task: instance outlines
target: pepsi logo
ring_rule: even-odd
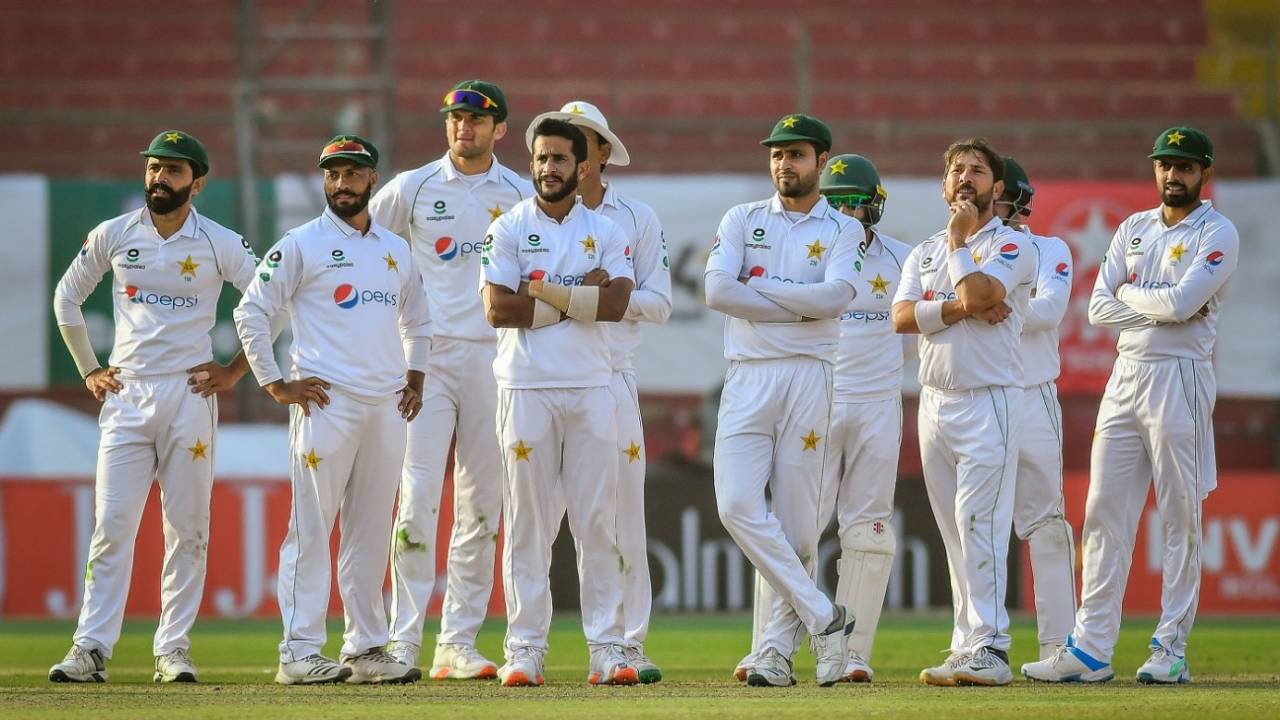
[[[349,309],[355,306],[359,301],[359,292],[350,284],[345,283],[338,286],[334,292],[334,302],[340,307],[344,309]]]
[[[1128,283],[1137,283],[1138,279],[1137,272],[1131,273],[1128,279]]]
[[[761,277],[765,275],[766,271],[763,267],[759,266],[755,266],[750,269],[748,273],[750,277]]]
[[[1222,251],[1213,251],[1207,256],[1206,261],[1207,264],[1215,267],[1221,264],[1225,255]]]
[[[136,286],[128,285],[125,289],[125,293],[130,300],[136,301],[136,296],[138,292],[138,288]]]
[[[132,285],[127,285],[123,291],[131,303],[175,309],[194,308],[198,306],[198,296],[178,296],[161,293],[146,291]]]
[[[438,256],[441,260],[448,261],[454,259],[458,253],[458,246],[452,237],[446,236],[438,238],[435,242],[435,250]]]
[[[1016,260],[1020,256],[1020,251],[1018,245],[1014,243],[1007,243],[1001,247],[999,253],[1002,258],[1008,261]]]
[[[1058,263],[1055,269],[1055,273],[1060,277],[1066,278],[1069,274],[1068,265],[1065,263]]]
[[[624,257],[630,258],[632,253],[631,252],[631,248],[629,244],[624,248]]]
[[[930,301],[934,299],[935,292],[931,289],[928,289],[923,292],[922,299],[926,301]]]
[[[547,276],[546,270],[536,269],[531,271],[529,275],[529,281],[540,280],[545,280]]]

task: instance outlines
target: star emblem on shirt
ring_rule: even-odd
[[[971,253],[974,263],[981,263],[981,254],[975,251]]]
[[[388,270],[398,271],[398,264],[389,251],[386,256],[383,258],[387,265]]]
[[[627,455],[629,464],[638,461],[640,458],[641,452],[641,448],[633,439],[628,447],[623,451]]]
[[[495,204],[494,208],[488,209],[491,216],[491,220],[495,220],[503,214],[503,211],[499,205]]]
[[[1178,146],[1186,136],[1175,130],[1167,135],[1166,139],[1169,145]]]
[[[533,448],[525,444],[521,438],[512,449],[516,461],[525,460],[523,461],[528,461]]]
[[[837,159],[830,167],[830,175],[843,175],[848,166],[843,159]]]
[[[1179,262],[1187,250],[1180,240],[1176,245],[1169,248],[1169,258],[1170,262],[1175,263]]]
[[[803,451],[816,450],[819,442],[822,438],[816,435],[816,430],[812,428],[807,435],[801,437],[801,439],[804,444]]]
[[[816,259],[821,260],[823,254],[827,248],[822,246],[819,239],[817,239],[811,244],[806,246],[808,252],[807,259]]]
[[[187,448],[187,451],[191,453],[191,459],[194,463],[195,460],[208,457],[207,452],[209,446],[203,444],[201,439],[197,438],[194,445]]]
[[[781,121],[781,125],[786,128],[791,129],[797,124],[798,120],[795,116],[790,116]]]
[[[178,132],[170,132],[165,134],[164,141],[170,143],[178,143],[182,138],[182,134]]]
[[[886,280],[878,273],[877,273],[876,277],[869,281],[873,293],[886,294],[891,281]]]
[[[596,241],[592,235],[588,234],[585,239],[580,241],[583,247],[585,253],[596,253]]]
[[[194,278],[199,264],[193,261],[193,257],[189,254],[184,260],[178,262],[180,269],[180,274],[185,278],[189,280]]]
[[[313,471],[318,470],[319,463],[324,459],[317,455],[314,448],[312,448],[302,457],[307,468]]]

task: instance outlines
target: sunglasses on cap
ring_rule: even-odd
[[[854,208],[870,204],[874,197],[870,194],[858,193],[850,193],[852,194],[828,195],[825,196],[829,204],[837,209],[845,207]]]
[[[452,90],[444,96],[444,106],[447,107],[452,105],[461,104],[482,109],[489,109],[496,110],[500,109],[498,103],[482,93],[474,90]]]

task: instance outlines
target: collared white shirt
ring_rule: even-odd
[[[914,338],[902,338],[895,333],[891,317],[892,299],[902,276],[902,266],[911,250],[907,244],[881,233],[873,228],[870,241],[863,240],[864,255],[858,263],[857,293],[847,309],[840,317],[840,333],[834,377],[836,402],[865,402],[900,395],[904,362],[903,347],[907,339],[914,343]]]
[[[1117,346],[1120,356],[1136,360],[1183,358],[1206,361],[1211,358],[1217,335],[1216,330],[1224,288],[1239,262],[1239,236],[1233,224],[1213,207],[1211,201],[1203,201],[1200,207],[1172,227],[1165,227],[1160,207],[1132,215],[1118,227],[1100,267],[1090,301],[1089,314],[1091,324],[1121,328]],[[1199,310],[1208,305],[1208,315],[1200,316]]]
[[[326,208],[321,216],[286,233],[267,254],[235,312],[236,325],[252,370],[261,386],[283,378],[272,351],[271,318],[288,308],[293,336],[290,379],[317,376],[355,396],[380,399],[404,388],[406,369],[426,371],[432,330],[422,278],[406,243],[395,234],[373,221],[364,235]]]
[[[735,278],[750,277],[749,286],[758,278],[785,284],[806,284],[840,280],[852,287],[856,286],[858,253],[862,230],[860,223],[839,213],[821,196],[808,213],[798,217],[783,208],[777,194],[768,199],[733,207],[723,217],[708,259],[704,276],[713,272],[724,272]],[[839,322],[835,317],[804,322],[759,322],[727,315],[724,335],[726,360],[776,359],[801,356],[834,362],[839,338]]]
[[[1022,232],[1030,238],[1036,261],[1036,275],[1021,336],[1021,350],[1024,380],[1023,387],[1027,388],[1056,380],[1060,373],[1059,328],[1069,305],[1071,297],[1073,262],[1070,247],[1060,238],[1035,235],[1024,228]]]
[[[641,341],[640,322],[665,323],[670,314],[672,299],[671,279],[666,244],[657,215],[647,204],[629,197],[621,196],[611,184],[606,185],[601,205],[594,210],[613,221],[623,230],[629,241],[628,251],[633,260],[636,286],[631,295],[627,311],[622,321],[608,325],[614,371],[634,371],[634,354]]]
[[[160,236],[146,207],[103,222],[90,231],[83,246],[56,286],[54,304],[58,325],[84,325],[80,307],[108,271],[112,272],[112,298],[114,322],[114,341],[109,364],[136,375],[156,375],[180,372],[213,359],[210,332],[215,325],[217,301],[224,282],[230,282],[243,293],[252,279],[257,261],[248,243],[240,235],[199,214],[193,206],[181,228],[167,239]]]
[[[482,300],[475,290],[480,271],[480,257],[485,234],[490,223],[520,201],[534,195],[530,182],[499,163],[496,156],[486,172],[475,176],[461,175],[446,152],[444,157],[414,170],[401,173],[376,193],[369,206],[374,220],[408,240],[424,277],[435,334],[441,337],[494,342],[495,332],[485,319]]]
[[[1007,292],[1004,301],[1013,311],[1005,320],[993,326],[979,318],[966,318],[933,334],[921,334],[919,341],[920,364],[919,380],[922,385],[941,390],[967,390],[990,386],[1022,387],[1023,381],[1020,340],[1035,274],[1034,251],[1028,236],[1005,226],[999,218],[994,217],[966,241],[981,271],[1001,282]],[[914,248],[908,257],[894,303],[905,301],[940,301],[957,299],[948,268],[949,244],[945,228]]]
[[[520,283],[537,279],[570,286],[582,285],[588,272],[601,267],[613,278],[634,278],[626,233],[608,218],[576,202],[561,223],[547,216],[532,198],[521,202],[490,224],[481,261],[481,290],[487,282],[518,291]],[[498,328],[498,352],[492,368],[498,385],[504,388],[571,388],[608,386],[613,371],[608,323],[586,322],[569,318],[553,325],[539,328]]]

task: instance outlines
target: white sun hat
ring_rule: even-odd
[[[561,120],[593,130],[612,146],[611,153],[608,164],[626,166],[630,163],[629,153],[619,139],[609,128],[607,120],[596,106],[585,101],[575,100],[567,103],[558,111],[545,112],[535,117],[526,130],[526,144],[531,153],[535,128],[542,121],[548,119]]]

